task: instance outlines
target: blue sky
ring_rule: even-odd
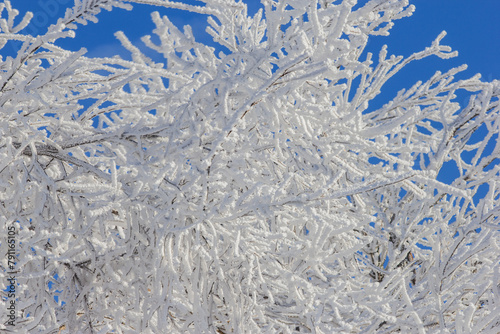
[[[468,70],[458,75],[459,80],[470,77],[477,73],[481,73],[483,80],[489,81],[500,78],[500,63],[497,59],[500,49],[500,21],[497,16],[500,11],[500,1],[496,0],[471,1],[467,0],[412,0],[417,9],[413,16],[397,21],[389,37],[379,36],[371,38],[366,50],[378,55],[381,46],[387,43],[389,54],[408,56],[414,52],[421,51],[433,41],[442,30],[446,30],[448,34],[441,43],[449,46],[460,53],[458,57],[446,60],[442,60],[435,56],[415,62],[390,79],[379,97],[371,103],[371,107],[379,107],[391,99],[400,89],[410,87],[418,80],[424,81],[433,75],[437,69],[444,72],[451,68],[464,64],[469,66]],[[79,25],[76,38],[60,40],[58,44],[72,50],[77,50],[83,47],[87,48],[90,57],[119,55],[126,59],[130,58],[128,53],[115,38],[114,32],[122,30],[136,46],[141,46],[140,37],[151,33],[155,27],[151,20],[150,12],[156,11],[169,16],[172,21],[180,27],[187,24],[191,25],[198,39],[212,46],[216,46],[205,31],[206,16],[167,8],[134,4],[134,9],[130,12],[116,7],[112,12],[103,11],[99,15],[97,24],[90,22],[85,26]],[[45,32],[50,24],[55,23],[74,2],[73,0],[11,0],[12,5],[23,14],[28,10],[35,14],[31,24],[24,30],[29,34],[36,35]],[[260,7],[260,0],[245,0],[249,7],[249,13],[253,15]],[[17,45],[10,44],[0,51],[0,55],[12,55]],[[152,50],[146,54],[159,63],[163,58]],[[459,102],[466,105],[467,97],[459,95]],[[195,0],[184,0],[193,4],[202,4]],[[361,4],[367,0],[360,0]]]
[[[459,51],[459,57],[449,60],[443,60],[433,57],[416,62],[389,81],[390,87],[385,88],[389,95],[381,98],[386,99],[400,89],[411,86],[414,82],[428,78],[437,70],[443,71],[462,64],[468,64],[469,68],[460,78],[465,78],[480,72],[484,80],[500,79],[500,63],[497,59],[500,49],[500,21],[497,16],[500,11],[500,1],[496,0],[471,1],[467,0],[416,0],[411,1],[417,8],[413,16],[398,21],[388,37],[372,37],[367,49],[377,55],[383,44],[388,44],[390,53],[407,56],[428,46],[443,29],[449,33],[442,42]],[[201,15],[170,9],[135,4],[132,12],[116,8],[111,12],[105,11],[98,15],[98,24],[90,23],[78,28],[76,38],[63,40],[60,44],[70,49],[77,50],[83,46],[87,48],[89,56],[111,56],[118,54],[128,58],[128,52],[124,50],[114,36],[114,31],[121,30],[136,44],[141,45],[140,37],[151,33],[154,28],[149,12],[157,10],[162,14],[170,15],[171,20],[179,26],[190,24],[198,38],[215,46],[204,31],[206,18]],[[25,31],[34,35],[44,33],[48,26],[64,14],[65,10],[73,4],[73,0],[12,0],[11,4],[23,14],[28,10],[34,13],[34,18]],[[255,13],[260,6],[260,0],[247,0],[249,7],[249,13]],[[5,55],[12,54],[14,47],[10,46],[0,50],[0,54]],[[151,53],[155,60],[162,60]],[[200,3],[194,0],[188,0],[192,3]]]
[[[412,17],[398,20],[389,37],[374,37],[367,47],[376,54],[383,44],[389,44],[389,52],[407,56],[426,47],[443,29],[449,33],[442,42],[459,51],[459,56],[451,60],[440,60],[436,57],[415,63],[401,75],[410,83],[429,77],[436,69],[445,70],[465,63],[470,66],[464,76],[470,76],[480,72],[485,80],[500,79],[500,63],[497,59],[500,48],[500,21],[497,16],[500,11],[500,1],[496,0],[471,1],[467,0],[415,0],[411,2],[418,8]],[[207,19],[201,15],[175,10],[135,4],[132,12],[116,8],[111,12],[102,12],[98,17],[100,22],[96,24],[92,23],[78,28],[76,38],[64,40],[62,44],[71,49],[76,50],[83,46],[87,48],[90,56],[111,56],[118,53],[127,57],[127,52],[123,50],[113,34],[118,30],[124,31],[131,40],[140,44],[139,37],[150,34],[154,26],[150,18],[150,12],[156,10],[163,14],[171,14],[171,20],[179,26],[190,24],[199,38],[208,40],[209,36],[203,31]],[[53,23],[73,4],[73,0],[11,0],[12,5],[23,13],[29,10],[34,13],[34,20],[24,31],[33,34],[39,34],[45,32],[49,24]],[[250,14],[256,12],[260,5],[259,0],[247,0]],[[1,54],[11,53],[12,48],[1,50]],[[402,84],[398,81],[391,83],[399,89]],[[194,0],[188,0],[192,3],[200,3]]]

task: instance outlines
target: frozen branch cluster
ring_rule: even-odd
[[[411,15],[414,9],[406,0],[371,0],[360,6],[355,0],[262,0],[263,10],[249,17],[245,3],[228,0],[206,0],[197,5],[166,0],[81,0],[41,37],[21,34],[32,16],[14,20],[17,13],[6,0],[0,4],[0,45],[15,39],[24,43],[16,56],[0,59],[0,212],[2,232],[13,221],[19,228],[20,320],[15,330],[33,333],[245,333],[427,333],[489,333],[500,326],[499,212],[500,206],[499,82],[481,82],[477,76],[467,80],[453,80],[460,67],[417,83],[377,110],[369,106],[388,79],[411,61],[434,55],[444,58],[455,56],[449,47],[440,44],[444,32],[426,49],[407,58],[389,55],[384,47],[376,60],[362,55],[370,35],[387,35],[394,20]],[[144,44],[163,55],[167,63],[155,63],[118,31],[117,37],[133,58],[86,58],[85,51],[71,52],[56,46],[57,39],[73,36],[79,24],[94,21],[100,9],[128,8],[131,3],[155,5],[207,14],[207,31],[224,51],[220,52],[196,41],[189,25],[181,31],[166,17],[153,12],[156,38],[143,37]],[[440,171],[455,165],[457,177],[449,185],[437,180]],[[471,92],[468,106],[462,108],[454,99],[459,90]],[[7,252],[2,239],[1,253]]]

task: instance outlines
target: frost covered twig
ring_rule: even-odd
[[[396,19],[410,15],[415,8],[403,0],[371,1],[356,7],[357,1],[290,0],[262,1],[263,9],[249,17],[244,2],[207,0],[195,5],[187,1],[147,0],[79,0],[46,34],[35,37],[21,34],[31,16],[14,26],[15,11],[7,0],[0,7],[0,44],[10,40],[24,41],[17,55],[0,61],[0,214],[3,222],[19,226],[19,281],[22,287],[19,330],[34,332],[193,332],[197,333],[276,332],[371,333],[448,331],[487,332],[499,325],[498,249],[499,175],[499,81],[483,82],[478,76],[456,82],[454,77],[463,67],[440,73],[401,92],[378,110],[369,105],[389,79],[412,61],[435,55],[446,59],[456,54],[441,43],[443,33],[424,50],[408,57],[390,56],[385,46],[376,60],[360,58],[371,35],[387,35]],[[197,41],[190,26],[181,31],[167,17],[152,13],[157,38],[143,37],[145,45],[165,58],[166,65],[151,60],[120,31],[115,35],[132,55],[131,62],[118,58],[86,58],[84,49],[74,53],[55,46],[55,41],[78,34],[78,24],[95,21],[100,9],[129,8],[130,2],[197,12],[207,16],[207,31],[224,51],[215,54],[215,49]],[[472,97],[465,108],[453,100],[458,91],[468,91]],[[439,176],[451,164],[457,175],[448,185]]]

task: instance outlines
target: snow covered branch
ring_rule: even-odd
[[[179,1],[155,0],[80,0],[41,37],[22,34],[32,15],[14,25],[17,13],[7,0],[0,4],[0,47],[13,40],[24,42],[15,57],[0,58],[0,214],[2,232],[13,223],[19,232],[18,279],[22,289],[16,330],[34,333],[153,333],[170,332],[217,333],[334,333],[489,332],[500,325],[499,293],[500,121],[500,81],[484,82],[478,76],[457,81],[454,76],[466,67],[439,73],[400,92],[380,109],[370,106],[388,80],[410,62],[430,56],[449,58],[456,54],[442,44],[443,32],[429,47],[406,58],[389,54],[385,46],[376,61],[363,52],[371,35],[388,35],[395,20],[411,15],[415,8],[405,0],[373,0],[359,6],[355,0],[262,0],[262,9],[250,17],[245,3],[231,0]],[[197,41],[190,26],[181,30],[165,16],[152,12],[156,38],[144,36],[145,46],[165,57],[165,64],[153,61],[121,31],[115,34],[133,59],[85,57],[85,49],[74,52],[57,47],[57,40],[78,34],[78,25],[96,21],[101,9],[131,8],[130,3],[151,5],[206,14],[207,30],[221,51]],[[459,91],[470,92],[469,105],[462,106],[454,100]],[[452,168],[455,178],[447,183],[440,176]],[[0,260],[1,275],[8,273],[6,261]],[[7,253],[6,243],[0,240],[1,252]]]

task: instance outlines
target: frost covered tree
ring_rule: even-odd
[[[411,61],[430,56],[449,58],[456,54],[442,44],[443,32],[429,47],[406,58],[390,55],[384,46],[377,57],[363,52],[371,35],[387,35],[395,20],[411,15],[415,8],[405,0],[372,0],[357,4],[357,0],[262,0],[262,10],[250,17],[244,2],[231,0],[205,0],[194,6],[191,1],[149,0],[78,0],[44,35],[32,36],[22,33],[32,15],[19,19],[9,0],[0,3],[0,45],[16,40],[23,43],[16,56],[0,59],[0,218],[3,237],[11,225],[18,231],[17,264],[18,293],[16,326],[10,328],[3,317],[0,329],[34,333],[427,333],[491,333],[500,326],[499,210],[500,206],[499,81],[484,82],[477,76],[462,81],[453,77],[466,67],[456,68],[404,89],[379,109],[369,106],[388,79]],[[180,30],[165,16],[152,12],[156,37],[144,36],[145,45],[164,56],[164,64],[152,61],[120,31],[115,35],[132,55],[131,61],[120,58],[86,58],[84,49],[75,53],[57,46],[57,40],[78,35],[78,26],[94,20],[101,9],[130,8],[132,3],[169,7],[207,15],[207,31],[224,52],[197,42],[189,25]],[[448,165],[456,169],[457,177],[447,185],[436,178]],[[5,237],[0,241],[2,278],[8,273]],[[455,101],[460,90],[470,93],[469,104],[462,106]],[[3,290],[0,315],[6,308],[7,298]]]

